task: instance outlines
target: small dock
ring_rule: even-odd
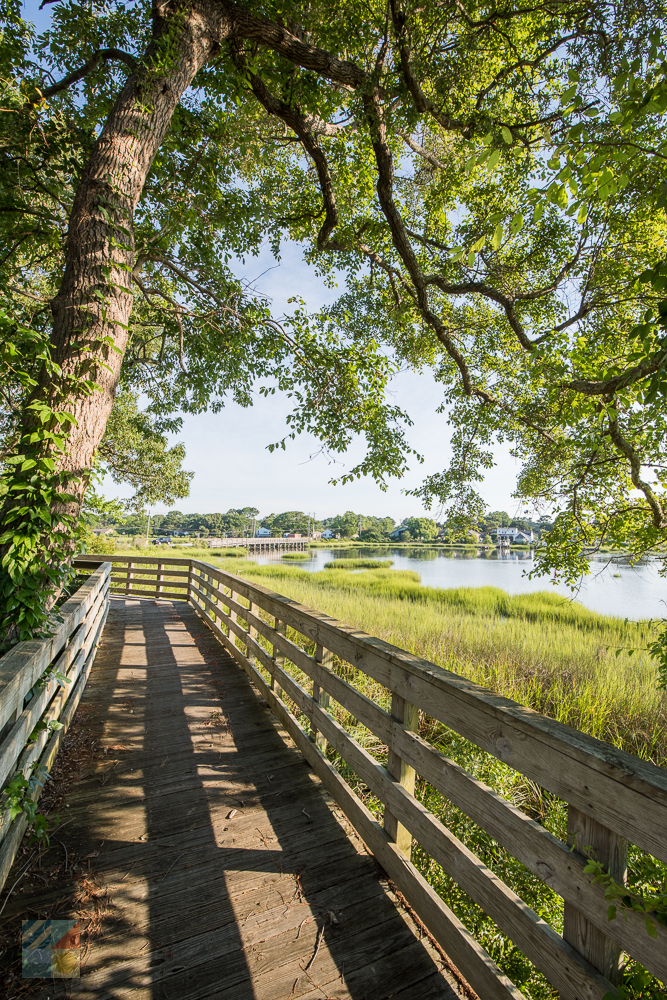
[[[113,598],[94,666],[80,705],[97,742],[95,767],[75,786],[63,809],[69,822],[57,835],[72,867],[96,882],[96,902],[89,903],[88,916],[96,922],[79,979],[45,982],[37,995],[44,1000],[58,996],[168,1000],[285,1000],[296,997],[362,1000],[454,1000],[458,996],[439,953],[398,902],[383,873],[236,662],[225,651],[193,609],[183,602]],[[22,910],[48,903],[48,890],[36,883],[21,903]],[[58,916],[80,916],[76,907]]]

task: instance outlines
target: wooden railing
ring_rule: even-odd
[[[0,790],[20,775],[31,783],[26,800],[34,802],[37,798],[81,697],[95,657],[98,640],[106,618],[109,602],[109,583],[111,563],[100,564],[88,579],[59,610],[61,620],[48,640],[23,642],[16,645],[0,659]],[[9,808],[0,809],[0,890],[3,887],[28,823],[25,811],[19,812],[12,821]]]
[[[629,954],[659,979],[667,982],[667,927],[656,926],[657,938],[648,935],[643,914],[628,909],[609,922],[604,890],[583,869],[592,854],[623,884],[628,841],[667,863],[667,773],[658,767],[543,716],[418,657],[209,564],[192,559],[188,579],[188,598],[226,649],[242,667],[404,897],[481,998],[505,998],[522,996],[409,860],[413,839],[486,913],[567,1000],[600,1000],[617,982],[621,952]],[[568,844],[562,841],[417,735],[421,710],[568,803]],[[414,796],[416,774],[428,782],[564,900],[564,928],[562,936],[532,910]],[[388,748],[387,767],[382,766],[333,716],[332,703],[338,703]],[[334,657],[382,685],[392,695],[389,711],[375,703],[333,669]],[[384,806],[382,822],[366,807],[325,754],[327,742]]]

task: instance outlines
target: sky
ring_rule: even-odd
[[[415,460],[402,480],[392,480],[385,493],[369,478],[334,487],[328,482],[358,462],[363,448],[355,446],[345,455],[336,457],[336,465],[321,452],[320,442],[306,434],[287,444],[287,451],[267,452],[266,445],[280,439],[286,431],[285,418],[290,410],[289,401],[277,394],[267,399],[256,395],[256,404],[246,410],[231,401],[219,414],[185,415],[182,430],[172,441],[183,441],[187,451],[184,467],[194,472],[189,497],[177,501],[174,507],[185,513],[213,513],[246,506],[258,507],[262,515],[290,510],[310,512],[320,519],[350,510],[367,515],[392,518],[399,523],[404,517],[426,514],[420,501],[403,493],[418,486],[426,475],[445,469],[450,457],[449,432],[445,414],[435,413],[442,400],[441,390],[429,373],[401,372],[390,385],[394,403],[409,413],[415,425],[407,431],[410,445],[426,457],[423,466]],[[260,257],[237,262],[235,272],[255,286],[258,292],[270,297],[276,317],[289,309],[286,299],[298,294],[312,311],[341,294],[344,286],[328,289],[303,259],[300,246],[293,244],[285,246],[280,262],[273,259],[268,248]],[[506,446],[496,449],[496,467],[488,471],[479,491],[491,510],[505,510],[515,516],[521,509],[512,495],[518,469]],[[39,11],[39,0],[27,0],[22,13],[43,31],[50,23],[50,8]],[[106,477],[99,490],[109,498],[129,499],[133,490]],[[440,520],[437,508],[432,512]],[[156,514],[167,508],[157,507]]]
[[[415,460],[403,480],[393,480],[385,493],[370,478],[332,487],[328,482],[356,464],[363,452],[361,444],[353,447],[347,454],[335,457],[335,465],[321,450],[320,442],[306,434],[287,444],[287,449],[270,453],[266,446],[286,433],[285,416],[291,411],[290,401],[277,395],[267,398],[257,395],[254,406],[245,409],[230,401],[219,414],[185,415],[181,432],[172,439],[184,442],[187,451],[184,467],[195,472],[189,497],[175,502],[174,507],[185,513],[213,513],[246,506],[258,507],[262,516],[289,510],[303,510],[321,519],[349,510],[371,516],[392,517],[398,522],[409,516],[425,516],[420,500],[405,496],[403,491],[419,486],[425,475],[444,469],[450,458],[449,433],[445,414],[435,413],[442,400],[442,391],[429,373],[401,372],[389,386],[394,403],[409,413],[415,425],[408,429],[409,444],[426,457],[423,466]],[[327,288],[303,258],[300,246],[291,243],[284,248],[280,261],[275,260],[268,249],[259,257],[236,262],[235,271],[261,294],[269,296],[275,316],[289,310],[286,299],[298,294],[313,310],[341,295],[344,287]],[[517,467],[507,448],[497,449],[497,466],[488,472],[480,491],[491,510],[503,509],[514,515],[520,510],[512,497]],[[101,489],[106,497],[129,498],[131,488],[115,484],[107,477]]]

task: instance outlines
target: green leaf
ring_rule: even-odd
[[[501,153],[499,149],[495,149],[491,154],[488,160],[487,165],[490,170],[494,169],[497,165],[500,159]]]
[[[514,216],[511,222],[510,227],[510,232],[514,235],[523,229],[524,223],[524,218],[521,212],[517,212]]]
[[[503,228],[502,223],[499,222],[496,227],[494,232],[492,241],[493,249],[497,250],[500,246],[502,242],[503,236]]]
[[[471,249],[468,253],[467,257],[467,261],[468,267],[473,267],[475,263],[475,251]]]
[[[509,128],[505,126],[503,126],[501,131],[502,137],[504,141],[507,145],[512,145],[513,141],[513,137],[511,132]]]

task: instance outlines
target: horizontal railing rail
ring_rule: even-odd
[[[74,564],[81,569],[94,569],[102,559],[111,563],[110,593],[163,598],[188,601],[189,597],[189,578],[191,570],[191,560],[187,558],[126,556],[116,554],[100,556],[78,556]]]
[[[49,639],[18,643],[0,659],[0,789],[4,789],[19,775],[31,783],[26,792],[26,799],[33,802],[37,799],[79,702],[94,660],[98,641],[105,622],[109,604],[109,585],[111,566],[109,562],[99,564],[75,594],[59,608],[60,620]],[[23,808],[13,819],[4,794],[0,799],[0,890],[3,887],[28,824],[27,814]]]
[[[631,956],[662,981],[667,981],[667,928],[656,924],[650,937],[643,914],[629,910],[610,922],[604,890],[584,869],[591,855],[621,884],[625,880],[627,841],[667,862],[667,771],[543,716],[414,655],[205,562],[190,561],[188,597],[226,649],[245,670],[355,828],[429,930],[481,997],[522,996],[409,860],[413,838],[486,913],[565,998],[600,1000],[618,980],[621,952]],[[562,841],[417,735],[421,710],[568,803],[568,843]],[[433,786],[565,901],[562,936],[531,909],[414,796],[416,774]],[[388,747],[387,765],[383,767],[336,719],[331,709],[336,702]],[[358,797],[325,754],[328,742],[383,806],[382,824]],[[334,657],[378,682],[392,695],[389,711],[367,697],[333,668]],[[314,644],[314,656],[302,648]]]

